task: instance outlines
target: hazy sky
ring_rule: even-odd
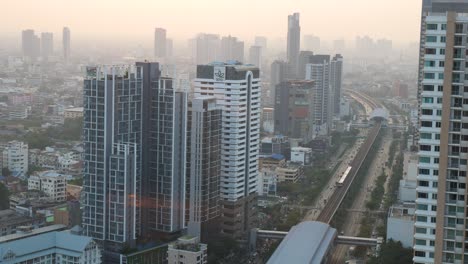
[[[39,32],[46,31],[59,33],[64,25],[70,26],[73,37],[82,39],[95,38],[134,38],[138,41],[151,42],[154,27],[162,27],[168,29],[168,36],[177,39],[188,38],[199,32],[218,33],[222,35],[232,34],[250,42],[256,34],[271,37],[282,37],[286,36],[287,15],[294,12],[300,12],[302,34],[313,34],[329,40],[341,37],[352,40],[357,35],[367,34],[377,38],[385,37],[398,42],[418,41],[421,0],[2,0],[2,14],[0,18],[0,32],[11,36],[20,35],[21,29],[32,28]],[[62,38],[57,34],[56,39]]]

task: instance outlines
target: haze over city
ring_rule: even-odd
[[[169,0],[75,0],[3,0],[0,21],[0,264],[49,263],[76,264],[365,264],[468,264],[468,31],[468,0]]]
[[[237,36],[251,42],[255,35],[263,35],[273,39],[285,37],[287,28],[284,23],[287,14],[299,11],[301,15],[301,25],[303,34],[313,34],[329,41],[342,38],[352,42],[357,35],[368,35],[372,37],[392,39],[396,44],[407,44],[418,40],[420,9],[419,1],[397,0],[393,1],[373,0],[355,0],[351,1],[335,0],[305,0],[283,1],[259,0],[252,1],[246,0],[235,1],[229,0],[206,0],[202,1],[180,0],[162,2],[143,0],[130,1],[120,0],[94,0],[72,1],[43,0],[39,1],[18,0],[2,2],[2,8],[7,11],[0,18],[1,39],[6,37],[9,41],[16,37],[19,31],[26,28],[34,28],[39,31],[59,33],[63,24],[73,29],[75,41],[83,42],[97,41],[108,43],[114,42],[151,44],[152,38],[151,32],[154,27],[162,27],[169,30],[169,34],[178,44],[200,32]]]

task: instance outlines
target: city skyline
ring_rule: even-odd
[[[103,16],[102,12],[109,7],[109,1],[101,1],[97,3],[86,1],[65,4],[51,0],[34,2],[24,1],[5,3],[5,8],[12,11],[4,14],[0,20],[0,31],[4,33],[0,38],[14,38],[18,31],[34,27],[37,31],[52,32],[58,35],[64,25],[74,30],[74,38],[81,41],[92,38],[102,40],[110,37],[140,43],[150,43],[155,26],[168,29],[168,37],[174,38],[178,42],[194,36],[199,32],[229,34],[253,43],[254,35],[263,35],[269,38],[283,38],[286,34],[287,28],[283,20],[276,17],[285,17],[292,12],[301,12],[301,25],[303,34],[312,34],[327,40],[344,39],[349,41],[360,35],[368,35],[374,38],[389,38],[397,43],[418,41],[418,26],[421,9],[421,2],[399,0],[387,3],[380,1],[360,0],[338,3],[338,0],[314,3],[303,1],[273,3],[263,0],[252,3],[243,0],[234,5],[216,3],[210,0],[193,3],[189,1],[175,1],[161,5],[142,0],[129,4],[121,2]],[[245,20],[223,19],[234,11],[244,13]],[[262,13],[262,23],[258,23],[258,15],[255,11],[263,8],[270,12]],[[337,23],[328,23],[327,27],[323,27],[323,22],[330,18]],[[190,21],[189,25],[182,23],[178,17],[183,17]],[[392,19],[392,13],[398,13],[399,20]],[[74,12],[60,12],[56,10],[77,10]],[[26,19],[13,19],[20,14]],[[84,13],[88,14],[85,21],[80,15]],[[127,22],[129,18],[133,19],[131,23]],[[143,3],[147,8],[142,9]],[[244,8],[247,4],[251,8]],[[158,15],[154,16],[155,9]],[[216,7],[216,12],[211,11]],[[96,27],[97,22],[100,26]],[[244,30],[248,27],[249,31]]]

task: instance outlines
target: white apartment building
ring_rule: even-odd
[[[47,195],[52,198],[57,202],[66,201],[66,191],[67,175],[60,174],[54,171],[45,171],[35,174],[37,175],[31,175],[28,179],[28,190],[38,190],[42,191]]]
[[[466,200],[467,195],[466,180],[468,165],[468,76],[466,72],[466,53],[468,26],[468,1],[451,1],[433,0],[423,2],[421,30],[421,41],[419,73],[419,140],[416,211],[414,243],[414,256],[413,260],[415,264],[430,263],[468,263],[468,253],[464,242],[467,237],[468,231],[466,217],[467,213]]]
[[[7,144],[2,153],[3,155],[2,164],[2,168],[8,168],[11,172],[13,176],[26,176],[28,169],[28,144],[20,141],[12,141]]]
[[[310,165],[312,161],[312,150],[311,148],[299,147],[294,147],[292,148],[291,149],[291,162],[296,163],[298,163],[302,165]]]
[[[210,95],[215,97],[222,110],[221,167],[221,179],[220,192],[224,218],[222,226],[223,232],[234,237],[241,237],[247,234],[255,220],[255,209],[258,175],[259,137],[260,131],[260,114],[261,110],[260,99],[260,72],[258,67],[234,63],[215,63],[197,66],[197,77],[194,81],[194,97]]]

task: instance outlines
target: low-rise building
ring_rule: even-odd
[[[0,237],[16,233],[18,227],[23,226],[30,226],[34,228],[41,227],[45,225],[45,219],[40,217],[34,218],[27,216],[21,214],[12,209],[0,210]]]
[[[417,176],[418,172],[418,157],[417,153],[409,152],[405,152],[404,155],[403,174],[403,178],[400,180],[399,187],[398,197],[400,202],[414,202],[416,199]]]
[[[3,150],[2,155],[2,168],[8,168],[11,172],[13,176],[26,176],[28,169],[28,144],[20,141],[10,141]]]
[[[72,119],[79,118],[83,117],[83,107],[76,107],[74,108],[69,108],[64,110],[64,118],[67,119]]]
[[[282,167],[277,167],[276,170],[277,178],[277,182],[297,182],[298,179],[303,176],[303,167],[300,165],[292,163],[288,163],[286,166]]]
[[[91,237],[74,235],[67,231],[56,231],[46,232],[49,228],[45,228],[47,230],[43,232],[39,230],[32,231],[21,234],[8,236],[0,238],[0,257],[5,264],[22,263],[69,263],[92,264],[97,264],[101,263],[101,252],[98,246]]]
[[[260,171],[259,170],[259,175],[257,192],[259,196],[276,196],[277,184],[277,174],[275,170],[269,169],[264,169]]]
[[[168,264],[208,264],[207,253],[207,245],[199,242],[199,237],[185,236],[180,238],[175,242],[169,244],[168,249]]]
[[[281,166],[285,166],[286,164],[286,160],[284,156],[280,154],[273,154],[273,155],[266,157],[260,157],[259,160],[259,166],[260,170],[264,168],[275,168]]]
[[[54,171],[45,171],[43,172],[39,172],[34,175],[31,175],[28,180],[28,190],[37,190],[41,191],[58,202],[66,201],[66,187],[67,175],[60,174]]]
[[[388,216],[387,221],[387,240],[391,239],[395,241],[400,241],[404,247],[413,248],[414,228],[415,203],[406,203],[402,204],[394,205],[389,208]]]
[[[270,137],[266,137],[261,140],[260,155],[262,157],[268,157],[274,154],[279,154],[286,155],[289,148],[289,140],[287,137],[280,135],[275,135],[277,136]]]
[[[311,165],[312,161],[312,150],[311,148],[299,147],[295,147],[291,148],[291,162],[297,163],[303,165]]]

